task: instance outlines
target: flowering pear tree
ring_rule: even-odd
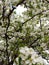
[[[49,65],[49,0],[0,0],[0,65]],[[19,6],[24,8],[25,10],[20,14],[19,12],[19,14],[16,12],[18,7],[19,7]],[[21,7],[19,10],[21,11]]]

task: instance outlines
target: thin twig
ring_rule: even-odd
[[[37,41],[37,40],[41,39],[41,35],[40,37],[37,37],[31,44],[30,43],[28,47],[36,47],[34,46],[38,44],[36,43]],[[35,43],[35,44],[34,45],[34,43]]]
[[[41,32],[42,30],[42,22],[40,16],[39,17],[40,20],[39,20]]]

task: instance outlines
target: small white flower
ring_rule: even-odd
[[[16,59],[17,63],[18,61],[18,56]]]
[[[37,57],[39,58],[35,58],[34,61],[35,63],[39,63],[43,64],[43,60],[42,57]]]
[[[26,64],[30,64],[30,60],[26,60],[25,63]]]
[[[0,40],[0,43],[3,43],[3,40]]]

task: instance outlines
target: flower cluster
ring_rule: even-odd
[[[36,65],[34,64],[39,65],[45,65],[44,59],[35,52],[32,48],[28,48],[26,45],[25,47],[21,47],[19,51],[20,52],[19,57],[16,58],[17,65],[19,63],[18,59],[21,58],[21,64],[24,65]]]

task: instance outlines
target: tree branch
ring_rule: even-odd
[[[3,4],[3,11],[2,16],[4,22],[5,14],[5,6]]]
[[[22,4],[25,0],[23,0],[17,4],[16,7],[12,6],[12,11],[11,9],[8,15],[9,16],[13,13],[14,9],[16,9],[17,6]]]
[[[43,13],[44,12],[48,11],[49,9],[45,10],[44,10],[34,15],[30,18],[28,19],[23,23],[22,22],[22,26],[29,21],[34,18],[34,17],[39,15]],[[17,30],[15,31],[18,32],[19,32],[20,28]]]
[[[45,10],[44,10],[34,15],[23,23],[21,24],[23,25],[29,21],[36,16],[37,16],[43,13],[44,12],[48,11],[49,9]]]
[[[7,64],[8,65],[9,63],[9,57],[8,46],[9,46],[8,43],[8,37],[7,32],[10,25],[10,16],[8,16],[8,22],[6,28],[5,38],[6,40],[6,54],[7,58],[6,56]]]
[[[37,42],[36,44],[37,40],[41,39],[41,36],[40,36],[38,37],[30,44],[29,45],[28,47],[33,47],[37,46]],[[35,44],[34,45],[34,43],[35,43]]]

